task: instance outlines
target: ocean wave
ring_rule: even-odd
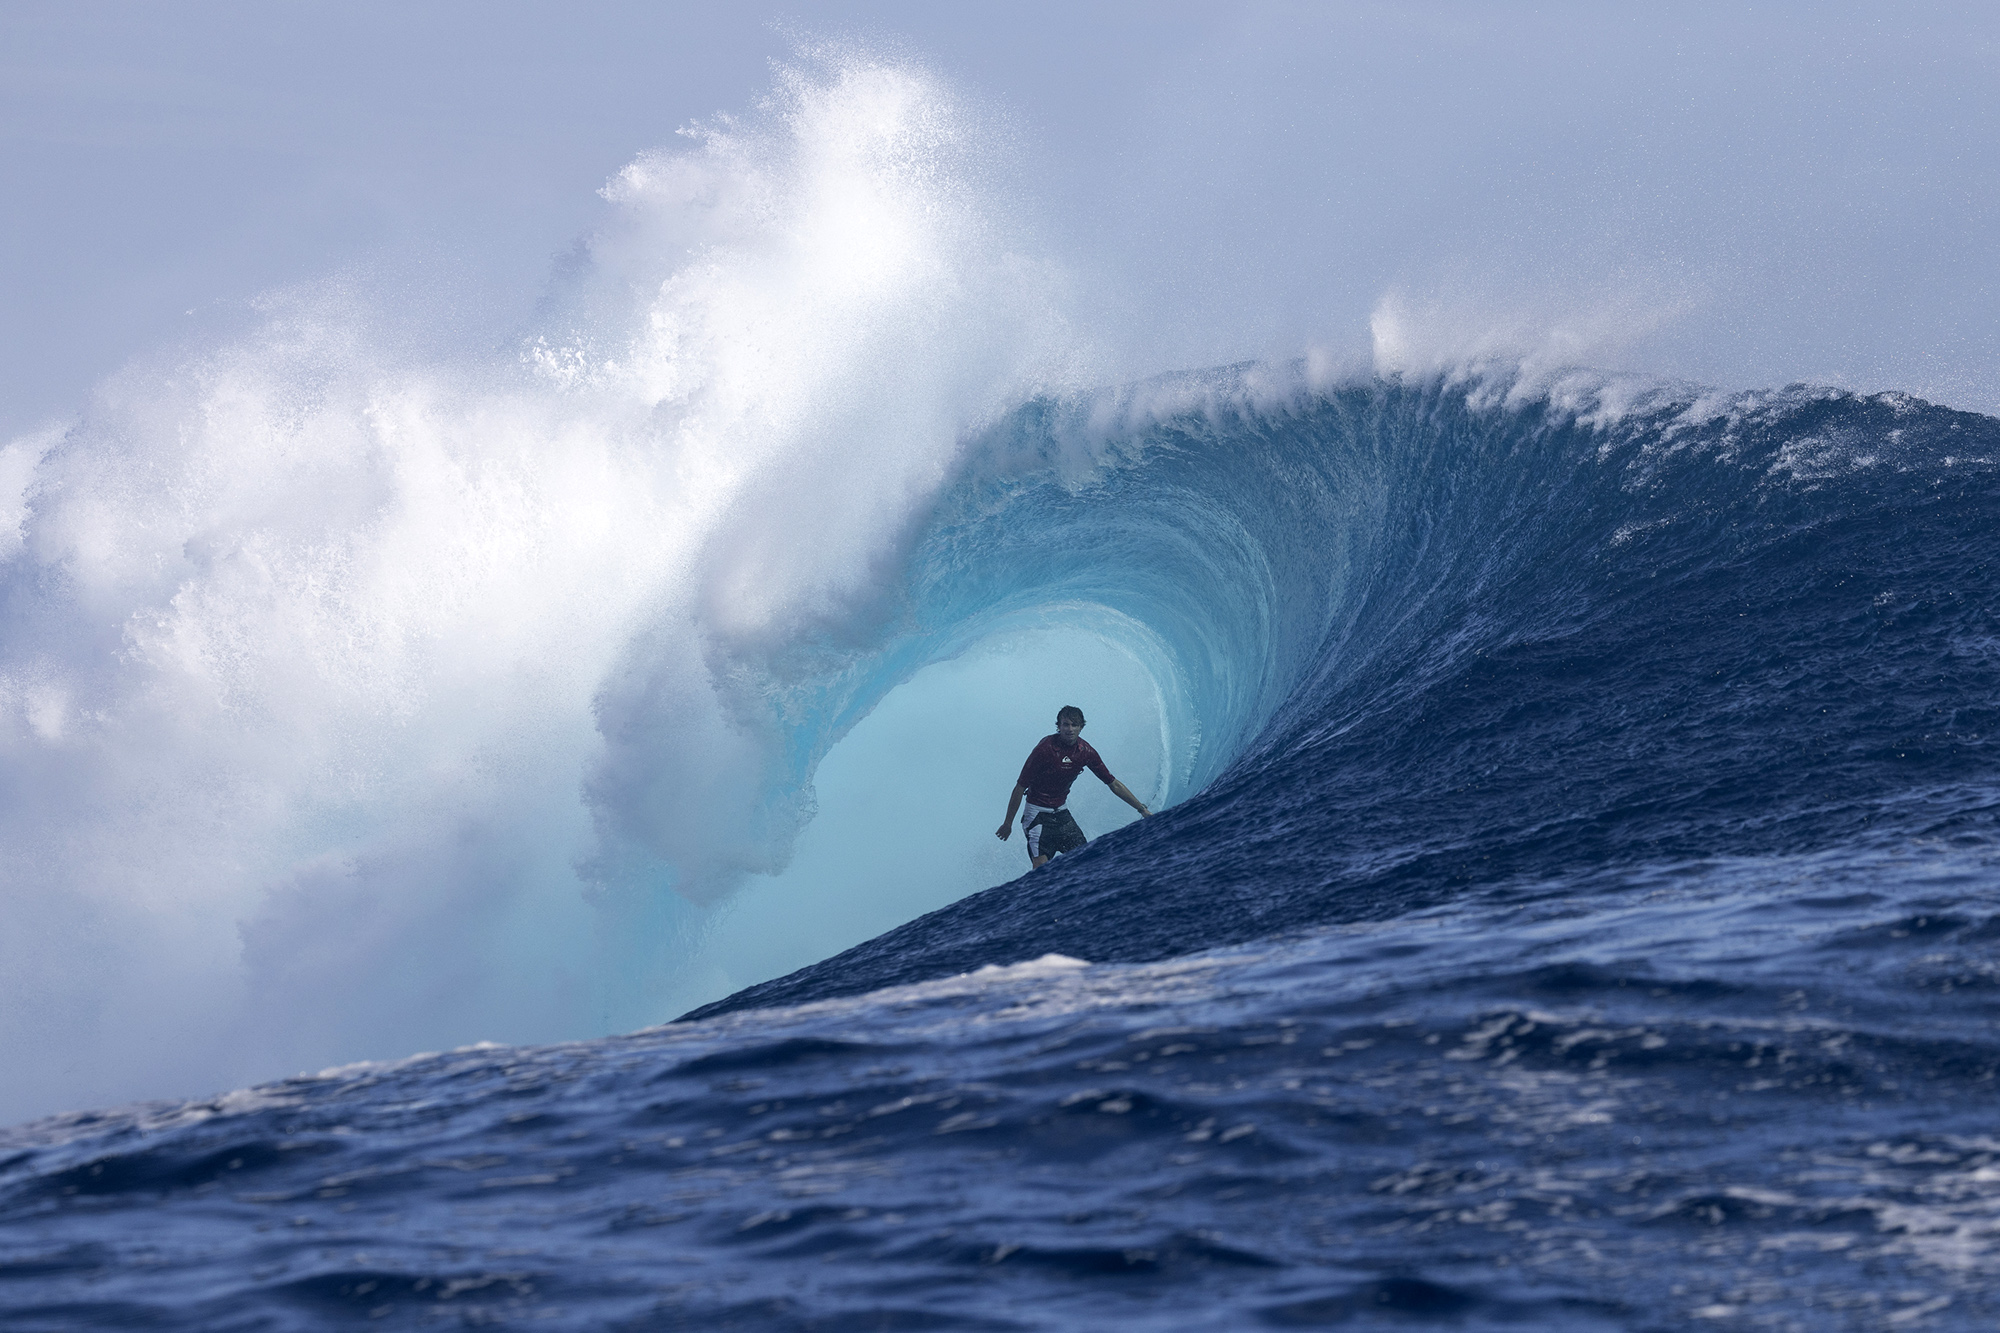
[[[1581,374],[1532,394],[1486,378],[1321,388],[1262,369],[1209,380],[1202,398],[1135,425],[1097,404],[1028,407],[987,440],[988,458],[1034,460],[1033,470],[976,472],[945,498],[913,561],[909,610],[887,647],[843,673],[813,677],[787,705],[809,721],[865,712],[908,668],[1020,616],[1102,607],[1168,688],[1177,744],[1170,813],[1079,855],[1052,879],[998,888],[729,1005],[846,992],[1054,950],[1094,959],[1144,959],[1445,901],[1468,885],[1568,878],[1640,863],[1904,847],[1913,839],[1988,843],[1997,807],[1991,764],[1994,612],[1978,571],[1989,568],[2000,423],[1903,398],[1803,389],[1728,397]],[[1089,910],[1033,912],[1020,903],[1080,899]]]

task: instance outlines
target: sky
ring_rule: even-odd
[[[262,292],[340,275],[403,289],[413,318],[507,333],[525,319],[563,254],[602,221],[600,189],[623,165],[688,124],[747,109],[799,42],[858,41],[925,60],[1005,131],[992,167],[1067,273],[1108,372],[1135,374],[1319,349],[1364,358],[1384,300],[1458,345],[1549,345],[1577,359],[1735,387],[1804,380],[1910,391],[1981,411],[2000,409],[2000,11],[1987,4],[1110,4],[725,6],[663,3],[120,3],[20,1],[0,14],[0,310],[0,433],[17,434],[75,414],[95,383],[132,357],[225,331]]]
[[[1030,608],[900,677],[819,765],[816,793],[783,775],[792,742],[760,690],[789,650],[872,641],[901,592],[899,559],[971,431],[1025,396],[1263,358],[1364,372],[1490,362],[1619,369],[1737,389],[1815,381],[2000,413],[2000,17],[1995,5],[1021,4],[260,3],[11,3],[0,9],[0,1008],[0,1120],[135,1097],[201,1094],[302,1069],[481,1039],[549,1042],[632,1028],[802,965],[1023,869],[1021,848],[993,837],[1013,769],[1058,702],[1081,703],[1112,766],[1160,804],[1185,723],[1141,633],[1121,644],[1081,607]],[[1078,804],[1093,833],[1130,815],[1099,792]]]

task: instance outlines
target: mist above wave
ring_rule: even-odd
[[[1029,255],[982,175],[995,139],[936,78],[914,65],[835,50],[801,58],[751,114],[689,129],[685,148],[642,157],[608,185],[605,226],[580,245],[529,335],[504,347],[409,346],[392,299],[355,279],[270,296],[253,331],[230,344],[138,364],[106,382],[64,433],[10,444],[0,474],[19,515],[0,575],[7,630],[0,657],[0,869],[4,934],[6,1112],[242,1079],[249,1073],[494,1035],[543,1040],[651,1020],[645,976],[701,918],[674,903],[715,899],[749,873],[783,866],[811,793],[796,784],[772,804],[771,766],[784,764],[782,726],[739,665],[803,634],[865,614],[914,519],[947,476],[963,433],[1074,367],[1052,270]]]

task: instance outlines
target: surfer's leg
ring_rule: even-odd
[[[1050,858],[1042,852],[1042,843],[1045,826],[1043,812],[1039,807],[1029,806],[1022,816],[1022,824],[1026,849],[1031,861],[1031,869],[1038,868]]]
[[[1049,820],[1051,825],[1042,843],[1044,849],[1065,854],[1072,853],[1087,844],[1088,840],[1072,815],[1064,808],[1053,813]]]

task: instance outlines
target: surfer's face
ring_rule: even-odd
[[[1083,727],[1083,723],[1070,719],[1062,719],[1056,723],[1056,732],[1059,743],[1065,746],[1074,745]]]

